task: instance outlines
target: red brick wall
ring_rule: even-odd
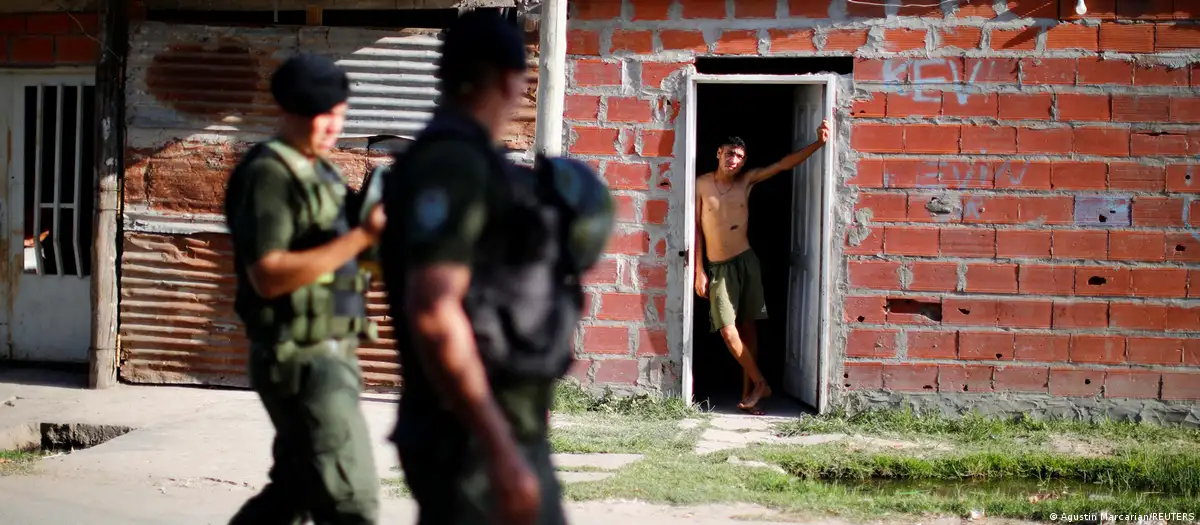
[[[682,224],[664,222],[671,192],[682,191],[675,141],[680,91],[675,82],[699,55],[790,56],[855,56],[854,92],[841,92],[836,127],[851,130],[835,143],[843,181],[839,201],[838,232],[847,241],[835,249],[836,337],[830,348],[835,399],[860,391],[925,392],[1018,392],[1068,396],[1173,400],[1200,400],[1200,201],[1192,202],[1200,183],[1200,5],[1188,0],[1137,2],[1089,0],[1086,21],[1076,20],[1073,1],[1013,0],[959,2],[960,6],[888,8],[816,0],[580,0],[571,3],[567,111],[569,153],[596,163],[620,199],[622,224],[609,256],[590,280],[591,304],[580,347],[587,360],[577,374],[591,383],[654,383],[656,372],[678,370],[679,350],[664,348],[665,235],[683,233]]]
[[[11,66],[90,65],[95,64],[98,58],[98,15],[93,12],[81,13],[66,13],[0,14],[0,36],[4,45],[0,50],[0,65]]]

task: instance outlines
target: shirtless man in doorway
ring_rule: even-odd
[[[757,184],[779,173],[791,170],[809,157],[828,141],[831,131],[828,121],[823,121],[818,130],[818,141],[766,167],[742,172],[746,153],[746,145],[740,138],[731,137],[720,146],[717,153],[719,163],[717,171],[699,176],[696,188],[696,234],[695,267],[706,271],[696,271],[695,288],[698,295],[710,299],[710,316],[713,332],[719,331],[731,353],[743,368],[743,393],[739,408],[756,415],[763,415],[758,403],[772,393],[756,363],[757,349],[756,321],[767,317],[758,259],[750,247],[747,234],[748,220],[748,199],[751,189]],[[710,264],[704,264],[706,255]]]

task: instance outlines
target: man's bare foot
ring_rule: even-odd
[[[765,379],[757,384],[749,396],[745,397],[742,402],[738,404],[738,408],[745,409],[754,407],[763,399],[770,397],[772,392]]]
[[[739,409],[743,411],[750,415],[760,416],[765,415],[765,411],[763,411],[760,407],[756,406],[752,406]]]

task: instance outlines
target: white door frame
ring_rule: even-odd
[[[10,243],[7,252],[2,256],[9,258],[8,273],[0,276],[0,297],[7,300],[0,307],[0,357],[15,358],[12,335],[13,310],[19,304],[15,294],[20,293],[20,281],[25,277],[23,249],[19,249],[24,237],[24,191],[14,191],[13,178],[24,179],[24,160],[22,148],[25,134],[23,129],[24,107],[18,107],[18,86],[25,83],[35,84],[44,83],[48,85],[63,81],[82,81],[86,83],[95,83],[95,66],[68,66],[42,69],[0,69],[0,100],[5,111],[0,111],[0,131],[9,135],[6,147],[0,147],[0,174],[4,197],[3,208],[0,212],[0,227]],[[77,197],[95,199],[94,185],[87,187],[81,187],[79,191],[87,194]],[[87,126],[82,133],[94,133],[94,127]],[[94,164],[78,168],[85,170],[94,170]],[[89,310],[94,311],[94,304],[89,304]],[[87,235],[93,235],[95,231],[88,231]],[[90,253],[80,256],[92,257]],[[100,241],[93,238],[92,243]],[[95,278],[89,274],[88,279]]]
[[[683,236],[680,253],[682,257],[682,280],[674,283],[681,293],[672,294],[670,311],[680,312],[681,327],[674,331],[679,337],[682,360],[682,398],[689,403],[693,403],[693,324],[694,314],[693,284],[696,269],[694,263],[696,152],[696,132],[697,118],[696,93],[698,84],[774,84],[821,85],[825,87],[825,117],[833,126],[836,89],[838,76],[833,74],[775,75],[718,75],[691,73],[685,79],[682,144],[683,158],[683,197],[682,210]],[[832,272],[833,226],[832,215],[835,181],[833,140],[819,151],[825,156],[825,168],[823,175],[821,272],[819,297],[821,302],[818,341],[819,376],[818,413],[825,413],[828,403],[829,361]]]

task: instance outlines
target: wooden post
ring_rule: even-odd
[[[541,3],[538,94],[535,130],[535,151],[550,156],[557,156],[561,154],[563,142],[563,126],[566,79],[566,58],[567,0],[546,0]]]
[[[124,67],[128,44],[128,0],[102,0],[100,4],[101,35],[99,64],[96,70],[96,143],[94,195],[96,199],[92,249],[92,282],[91,297],[93,309],[92,334],[89,352],[89,387],[94,389],[107,388],[117,384],[118,291],[117,282],[117,247],[119,242],[118,217],[121,199],[119,185],[122,172],[125,140],[124,117]]]

